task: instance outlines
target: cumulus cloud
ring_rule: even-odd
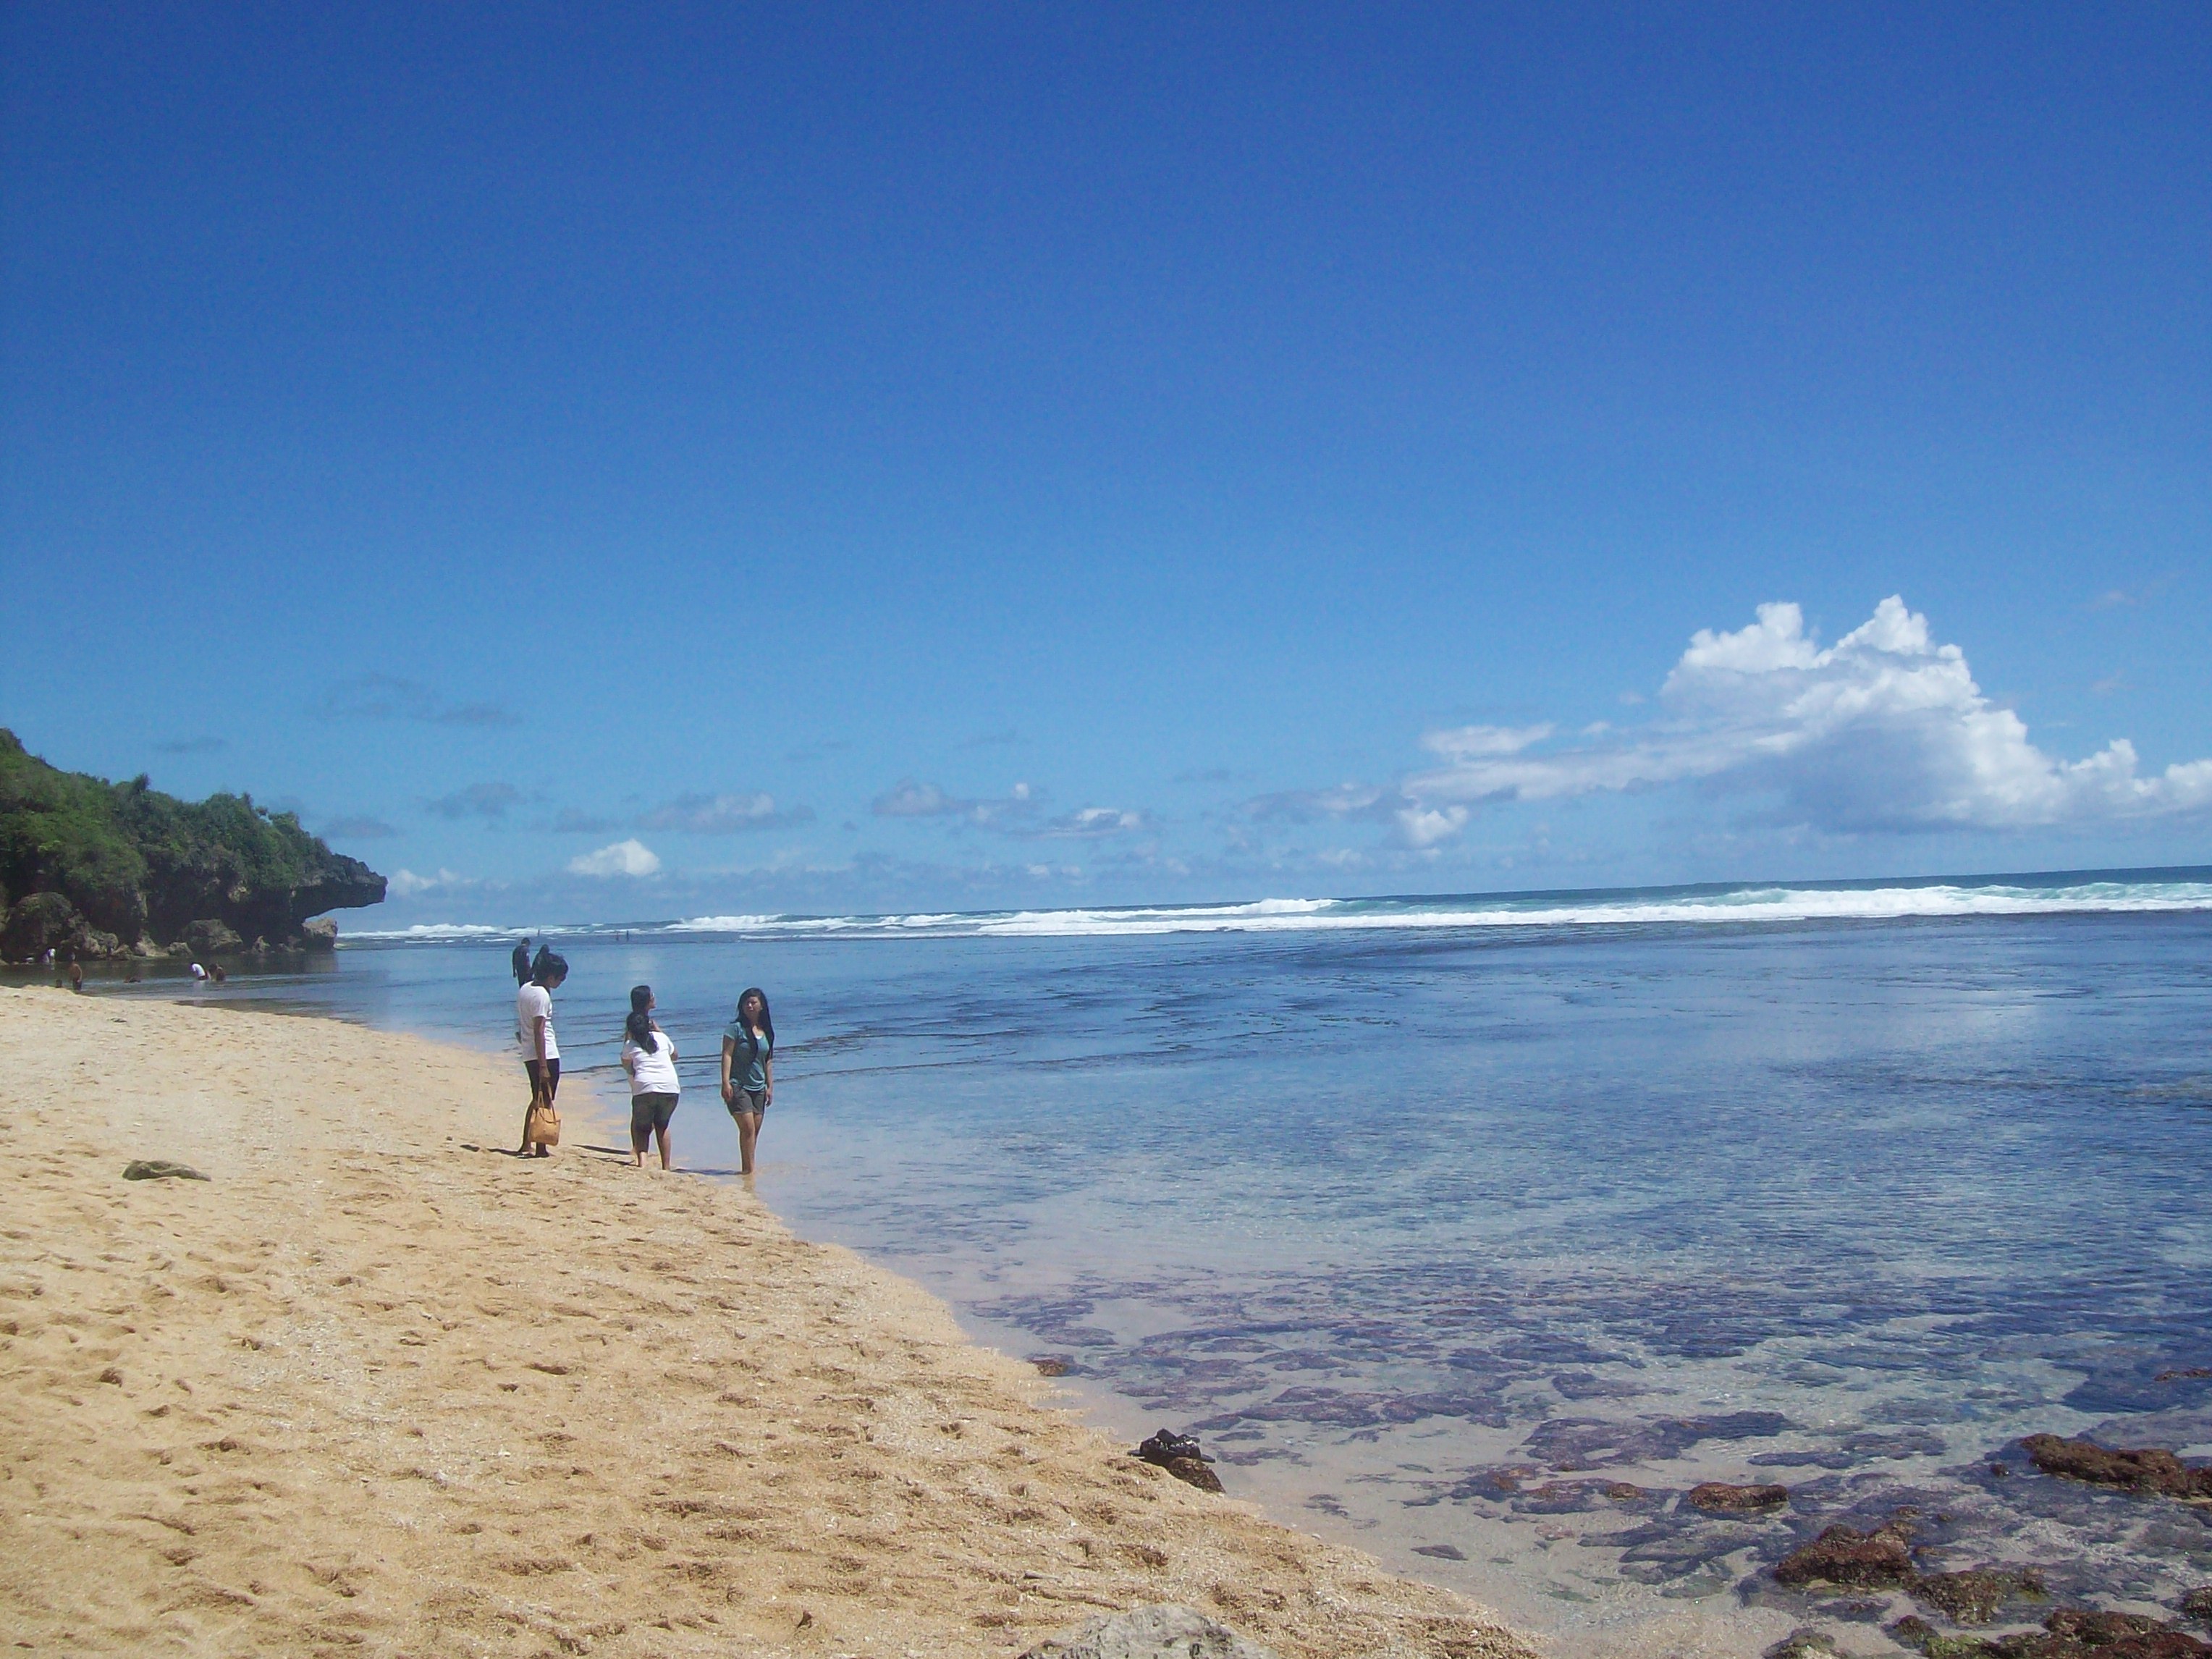
[[[1405,779],[1395,811],[1406,839],[1419,846],[1447,837],[1465,823],[1469,809],[1491,801],[1537,801],[1689,782],[1771,793],[1790,819],[1829,830],[2014,830],[2212,810],[2212,759],[2186,763],[2145,775],[2131,744],[2120,738],[2083,760],[2068,762],[2039,750],[2014,712],[1991,702],[1976,684],[1960,647],[1933,641],[1926,618],[1891,596],[1864,624],[1824,649],[1807,632],[1799,606],[1784,603],[1759,605],[1755,623],[1733,632],[1698,631],[1662,688],[1656,720],[1537,753],[1550,728],[1462,728],[1424,739],[1444,763]]]
[[[978,824],[986,824],[1030,811],[1036,804],[1029,784],[1018,782],[1006,798],[976,799],[950,795],[934,783],[905,779],[875,799],[870,810],[880,817],[960,817]]]
[[[1463,805],[1430,805],[1413,799],[1403,789],[1347,781],[1333,788],[1279,792],[1247,800],[1242,808],[1248,816],[1263,822],[1368,821],[1390,824],[1401,842],[1416,850],[1426,850],[1456,834],[1467,823],[1470,811]],[[1512,751],[1502,746],[1501,728],[1465,727],[1431,735],[1437,740],[1428,746],[1442,753],[1476,755]]]
[[[489,822],[500,822],[510,809],[522,801],[523,794],[514,787],[502,782],[483,782],[469,786],[451,794],[425,802],[427,810],[438,816],[453,820],[477,816]]]
[[[389,878],[388,888],[393,897],[406,898],[435,891],[452,891],[469,889],[479,884],[477,881],[443,867],[429,876],[421,875],[404,868],[398,871]]]
[[[1421,737],[1421,746],[1450,763],[1460,763],[1516,754],[1551,737],[1555,728],[1550,723],[1520,728],[1475,725],[1432,731]]]
[[[373,672],[347,679],[328,689],[317,708],[323,718],[333,720],[402,720],[453,726],[510,726],[520,724],[520,716],[500,704],[486,702],[450,702],[418,681]]]
[[[571,874],[597,878],[652,876],[661,869],[660,859],[634,836],[570,860],[566,868]]]
[[[1108,807],[1094,806],[1077,810],[1049,822],[1031,832],[1038,836],[1058,838],[1101,838],[1146,829],[1149,823],[1144,813]]]
[[[693,793],[681,796],[646,813],[639,821],[639,827],[649,830],[671,830],[693,834],[726,834],[774,828],[813,819],[812,809],[804,806],[780,812],[769,793],[714,794]]]

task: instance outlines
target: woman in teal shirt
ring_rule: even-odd
[[[742,1174],[753,1174],[757,1139],[772,1097],[775,1029],[764,993],[757,988],[747,988],[738,1000],[736,1019],[724,1030],[721,1048],[721,1092],[738,1130]]]

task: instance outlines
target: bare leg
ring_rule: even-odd
[[[761,1121],[761,1115],[748,1111],[739,1111],[733,1114],[738,1131],[741,1157],[741,1174],[750,1175],[754,1172],[755,1150]]]

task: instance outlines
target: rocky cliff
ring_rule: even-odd
[[[217,794],[195,804],[153,790],[143,775],[122,784],[58,769],[28,754],[14,733],[0,727],[0,958],[25,961],[51,948],[86,956],[146,953],[185,944],[205,955],[233,951],[329,948],[336,928],[308,921],[331,909],[373,905],[386,896],[386,878],[306,832],[291,813],[270,813],[244,795]]]

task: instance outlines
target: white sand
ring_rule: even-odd
[[[468,1052],[320,1020],[21,989],[0,1000],[0,1633],[16,1652],[1008,1656],[1100,1610],[1184,1600],[1288,1655],[1413,1654],[1504,1659],[1532,1650],[1468,1602],[1172,1480],[1050,1407],[1031,1368],[967,1343],[941,1304],[844,1250],[800,1243],[742,1190],[580,1150],[610,1133],[570,1114],[568,1147],[545,1164],[509,1158],[523,1095],[518,1067]],[[212,1181],[125,1182],[122,1167],[139,1157],[184,1160]]]

